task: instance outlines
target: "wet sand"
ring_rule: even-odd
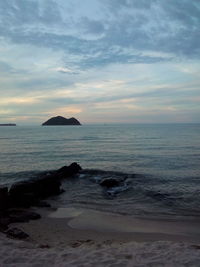
[[[62,208],[56,209],[51,208],[47,209],[36,209],[41,214],[42,218],[36,221],[31,221],[28,223],[17,223],[13,225],[20,228],[30,235],[32,240],[38,243],[46,243],[52,246],[57,246],[65,244],[69,244],[78,240],[91,240],[94,242],[126,242],[135,241],[139,242],[160,241],[168,241],[183,242],[200,243],[200,222],[191,218],[149,219],[125,216],[102,212],[92,210],[73,208]]]
[[[31,221],[28,223],[17,223],[12,225],[24,230],[31,237],[26,241],[22,241],[9,239],[0,233],[0,266],[4,266],[23,267],[23,266],[34,267],[39,266],[44,267],[93,266],[119,267],[128,266],[168,266],[172,267],[177,266],[186,266],[195,267],[199,265],[200,259],[200,245],[199,222],[190,218],[150,219],[130,217],[113,214],[84,209],[72,208],[61,208],[35,209],[41,214],[42,218],[36,221]]]

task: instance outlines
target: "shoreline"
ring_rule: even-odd
[[[112,242],[121,242],[125,243],[130,242],[147,242],[162,241],[185,242],[193,244],[197,244],[200,243],[200,230],[199,228],[200,222],[196,221],[176,219],[167,220],[159,219],[151,219],[118,215],[105,212],[95,211],[90,209],[66,208],[50,207],[52,208],[34,208],[33,211],[38,213],[42,216],[39,220],[20,223],[14,223],[10,226],[19,228],[29,235],[32,240],[37,243],[44,242],[52,246],[59,246],[64,243],[69,244],[77,240],[91,240],[94,242],[105,242],[108,240],[112,240]]]
[[[69,266],[108,266],[112,267],[119,266],[168,266],[172,267],[177,266],[189,266],[194,267],[198,266],[200,259],[200,237],[193,235],[159,233],[159,231],[155,232],[150,232],[155,226],[152,221],[132,219],[132,227],[140,227],[140,231],[133,232],[119,231],[120,230],[110,231],[106,230],[106,222],[103,226],[101,219],[108,223],[110,219],[114,228],[119,222],[115,221],[117,217],[124,223],[124,216],[114,216],[110,214],[88,210],[81,213],[80,210],[73,209],[63,218],[55,218],[56,208],[34,208],[33,211],[37,211],[41,215],[41,219],[24,223],[15,223],[10,226],[18,227],[28,233],[30,237],[25,241],[10,239],[0,233],[0,265],[17,267],[28,266],[68,267]],[[146,232],[142,231],[146,227],[151,225],[151,229],[146,228]],[[96,218],[96,222],[92,216],[95,212]],[[90,220],[96,228],[94,226],[91,230]],[[163,220],[157,221],[163,226]],[[62,211],[58,217],[61,217]],[[140,225],[143,221],[144,225]]]
[[[74,190],[78,194],[76,181],[73,188],[73,182],[77,174],[82,168],[74,162],[70,166],[65,166],[55,171],[45,173],[37,179],[16,183],[10,188],[5,187],[1,189],[1,204],[3,219],[2,223],[11,230],[19,230],[27,238],[21,237],[23,240],[7,238],[6,236],[0,233],[0,266],[11,266],[15,267],[30,266],[53,266],[57,267],[74,266],[170,266],[198,266],[200,259],[200,217],[174,216],[145,217],[126,215],[107,211],[99,211],[92,209],[86,204],[82,208],[72,204],[63,204],[62,199],[68,192],[62,194],[65,188],[63,179],[73,179],[69,190]],[[118,180],[108,179],[103,180],[103,186],[112,187],[114,182],[119,184]],[[10,235],[10,237],[15,237],[18,235]],[[7,233],[6,229],[1,231]],[[80,188],[84,185],[80,183]],[[43,201],[45,198],[48,202]]]

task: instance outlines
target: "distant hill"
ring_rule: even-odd
[[[77,119],[73,118],[74,117],[68,119],[61,116],[56,116],[58,117],[53,117],[48,120],[42,124],[43,126],[64,125],[81,125],[81,124]]]
[[[16,126],[16,124],[10,123],[6,124],[0,124],[0,126]]]

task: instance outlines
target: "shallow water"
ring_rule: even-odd
[[[76,181],[70,181],[65,183],[66,194],[59,198],[61,205],[70,204],[80,207],[87,207],[102,210],[106,210],[122,214],[145,214],[151,215],[162,214],[199,216],[200,197],[200,124],[135,124],[133,125],[95,125],[58,127],[54,126],[43,127],[39,126],[31,127],[0,127],[0,183],[3,184],[26,179],[36,176],[41,171],[59,168],[74,161],[78,162],[82,167],[102,171],[84,171]],[[111,177],[117,179],[125,179],[120,186],[106,190],[99,185],[100,180]]]
[[[188,219],[178,218],[168,219],[170,218],[164,220],[160,218],[155,219],[148,218],[148,220],[140,217],[140,218],[128,216],[122,216],[118,214],[114,214],[110,213],[102,212],[86,209],[80,209],[65,207],[67,208],[59,208],[48,215],[50,218],[67,219],[66,222],[71,228],[86,230],[90,230],[108,232],[134,233],[144,233],[172,235],[189,237],[195,238],[200,237],[200,232],[199,225],[200,221]]]

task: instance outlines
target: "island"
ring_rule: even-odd
[[[6,124],[0,124],[0,126],[16,126],[16,124],[10,123]]]
[[[56,116],[58,117],[53,117],[48,120],[41,125],[44,126],[55,126],[70,125],[81,125],[81,124],[76,118],[72,118],[74,117],[68,119],[61,116]]]

